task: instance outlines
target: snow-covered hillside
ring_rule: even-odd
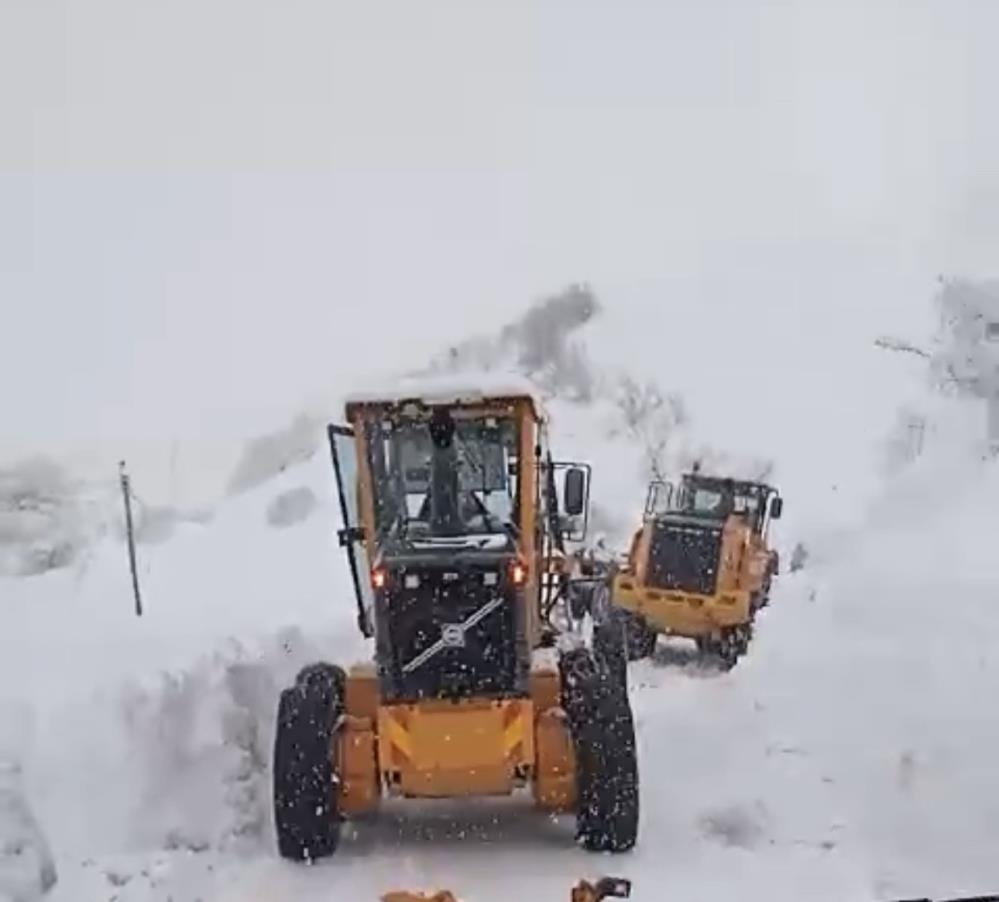
[[[332,398],[326,410],[303,414],[235,455],[209,516],[176,518],[169,533],[138,547],[146,615],[132,614],[127,565],[112,493],[77,533],[86,552],[42,574],[0,579],[0,758],[9,764],[9,810],[30,811],[37,842],[1,838],[0,895],[42,873],[58,875],[49,897],[57,902],[374,899],[386,889],[450,887],[468,902],[497,902],[513,894],[560,901],[578,876],[612,872],[632,877],[635,899],[873,899],[995,890],[999,880],[990,838],[999,830],[999,785],[991,754],[999,729],[985,713],[999,670],[993,651],[999,638],[992,598],[999,574],[990,539],[999,479],[971,440],[974,411],[947,405],[947,436],[855,509],[853,519],[824,529],[821,493],[802,502],[782,484],[780,460],[772,475],[789,499],[782,546],[803,539],[814,550],[804,570],[782,577],[748,658],[729,674],[700,671],[682,644],[669,645],[631,671],[640,742],[643,820],[639,847],[626,857],[593,857],[572,848],[570,824],[551,822],[516,804],[390,806],[381,819],[356,823],[338,857],[315,868],[293,868],[275,856],[270,819],[268,769],[276,695],[303,662],[322,657],[347,663],[371,653],[355,629],[350,585],[335,537],[338,516],[322,425],[338,406]],[[523,323],[443,352],[428,369],[470,382],[513,370],[536,381],[552,413],[557,453],[594,462],[594,531],[619,547],[639,512],[650,466],[670,472],[698,456],[743,468],[769,467],[777,446],[729,461],[698,441],[697,411],[603,358],[598,312],[569,304],[533,366],[530,347],[545,332],[536,309]]]

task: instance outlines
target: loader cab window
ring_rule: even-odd
[[[740,517],[753,528],[759,530],[762,526],[768,489],[751,483],[698,480],[689,480],[683,484],[680,494],[680,508],[691,515],[719,519],[724,519],[733,514]]]
[[[718,489],[700,487],[686,486],[680,497],[680,508],[683,512],[698,516],[723,519],[732,508],[732,497]]]
[[[733,513],[746,515],[750,510],[751,500],[749,496],[739,491],[736,484],[730,481],[706,479],[702,477],[697,479],[684,479],[680,488],[678,505],[681,511],[693,516],[716,520],[725,520]]]
[[[745,516],[748,521],[753,522],[757,519],[760,508],[759,498],[753,495],[745,494],[736,494],[733,501],[733,512]]]
[[[378,531],[381,536],[411,542],[457,541],[489,538],[492,545],[504,545],[516,532],[515,502],[519,469],[516,428],[510,418],[440,416],[436,419],[382,419],[372,425],[372,467],[375,483]],[[482,546],[483,541],[470,542]]]

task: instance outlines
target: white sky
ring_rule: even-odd
[[[778,394],[797,381],[817,392],[851,376],[855,352],[886,327],[919,332],[936,273],[996,274],[999,243],[998,3],[991,0],[826,0],[755,3],[748,0],[538,0],[363,0],[0,0],[0,446],[41,446],[72,439],[233,432],[280,420],[307,395],[362,378],[353,374],[421,360],[448,339],[499,324],[533,297],[577,280],[590,280],[616,317],[615,338],[628,340],[621,323],[636,322],[646,370],[656,371],[657,334],[702,336],[707,349],[760,353],[775,340],[789,353],[767,371]],[[726,379],[717,353],[696,357],[684,375],[709,421]],[[868,388],[859,376],[834,405],[852,405]]]

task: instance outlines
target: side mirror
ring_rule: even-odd
[[[579,468],[572,468],[566,471],[564,490],[564,501],[563,505],[565,513],[571,517],[580,516],[586,511],[587,481],[585,470]]]
[[[775,520],[780,519],[782,513],[783,503],[782,497],[777,496],[772,500],[770,509],[771,515],[771,519]]]

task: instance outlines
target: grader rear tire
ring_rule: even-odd
[[[283,691],[279,700],[273,757],[273,794],[275,827],[279,854],[287,860],[312,861],[334,854],[339,844],[341,819],[336,802],[337,783],[334,734],[343,709],[344,671],[332,665],[316,664],[305,668],[299,673],[294,687]]]

